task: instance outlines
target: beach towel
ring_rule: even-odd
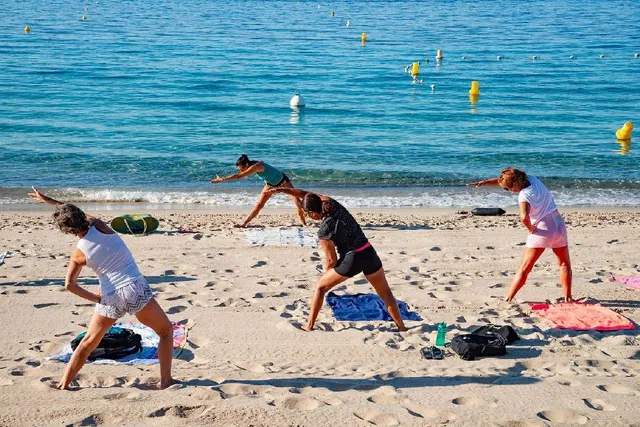
[[[622,277],[620,277],[610,276],[609,280],[613,282],[616,282],[624,284],[629,287],[636,289],[640,289],[640,276]]]
[[[374,294],[337,295],[331,291],[326,297],[326,302],[331,308],[335,319],[339,321],[363,321],[378,320],[391,321],[392,319],[388,312],[384,303],[380,297]],[[397,302],[403,319],[418,321],[423,320],[417,313],[410,311],[407,304],[398,300]]]
[[[626,318],[608,308],[596,304],[576,303],[553,304],[537,303],[530,304],[531,309],[538,315],[551,323],[556,327],[562,329],[568,329],[580,331],[592,330],[599,331],[613,331],[631,329],[635,329],[634,324]]]
[[[316,233],[299,228],[264,228],[260,229],[251,229],[245,231],[245,242],[250,245],[269,246],[287,246],[313,248],[317,248],[318,244]]]
[[[140,323],[135,322],[131,323],[117,322],[113,326],[131,330],[141,336],[142,351],[134,354],[129,355],[117,360],[103,359],[98,359],[89,363],[100,364],[150,365],[159,363],[157,352],[157,348],[159,343],[159,337],[152,329]],[[194,325],[191,321],[186,324],[173,323],[173,354],[174,358],[180,354],[186,343],[188,329]],[[70,344],[66,344],[64,348],[59,352],[46,357],[47,360],[56,360],[67,363],[72,356],[73,352]]]

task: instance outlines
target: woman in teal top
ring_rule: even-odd
[[[294,188],[288,177],[280,170],[264,162],[260,161],[250,160],[245,153],[237,160],[236,165],[240,172],[226,177],[220,177],[217,175],[211,182],[215,184],[227,181],[238,180],[254,173],[266,183],[256,204],[253,209],[245,219],[242,224],[238,224],[237,227],[246,227],[249,222],[258,214],[272,195],[268,190],[276,188]],[[297,210],[302,225],[306,227],[305,215],[300,202],[297,198],[291,196]]]

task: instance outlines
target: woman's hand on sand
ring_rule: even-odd
[[[214,184],[221,183],[225,180],[218,175],[216,175],[216,178],[212,179],[211,182],[212,183]]]

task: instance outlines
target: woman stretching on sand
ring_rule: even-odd
[[[33,191],[29,196],[44,203],[55,205],[57,209],[53,216],[55,222],[63,233],[75,235],[80,239],[76,248],[72,251],[65,282],[66,289],[82,298],[96,303],[95,312],[91,320],[86,334],[74,352],[66,368],[58,388],[66,390],[73,379],[85,363],[91,352],[95,349],[114,322],[128,313],[136,316],[139,321],[153,329],[159,336],[158,354],[161,377],[160,388],[167,388],[175,382],[171,375],[171,369],[173,346],[173,326],[153,296],[152,291],[145,278],[141,275],[131,253],[121,238],[107,225],[99,219],[87,215],[75,205],[62,203],[39,192],[36,188],[32,186]],[[84,265],[93,269],[98,276],[100,284],[99,294],[95,294],[79,286],[77,280]]]
[[[568,245],[567,231],[563,220],[557,209],[553,196],[540,180],[533,176],[528,175],[523,171],[513,168],[505,168],[499,177],[472,183],[466,185],[475,187],[488,186],[499,186],[505,190],[513,192],[519,192],[520,219],[529,232],[523,258],[506,298],[507,301],[512,301],[516,294],[526,282],[528,275],[539,258],[546,248],[551,248],[557,257],[560,270],[560,279],[563,289],[565,302],[571,302],[572,273]]]
[[[217,175],[211,182],[215,184],[227,181],[238,180],[252,174],[255,174],[265,181],[265,185],[256,204],[253,209],[245,219],[242,224],[238,224],[237,227],[243,228],[247,226],[250,221],[257,216],[270,198],[272,194],[269,190],[276,188],[294,188],[289,178],[280,170],[262,161],[250,160],[245,153],[236,161],[236,166],[241,172],[225,177],[220,177]],[[295,205],[302,225],[306,226],[305,216],[299,201],[296,197],[291,197]]]
[[[300,201],[303,209],[310,218],[321,221],[318,232],[319,241],[325,253],[325,272],[316,285],[308,321],[303,329],[309,332],[313,329],[316,319],[323,304],[326,293],[333,287],[362,272],[385,304],[389,313],[400,331],[406,331],[398,306],[387,281],[381,261],[372,245],[367,240],[359,225],[353,217],[344,207],[334,200],[328,197],[298,189],[284,188],[273,188],[270,193],[280,192],[288,194]],[[341,258],[336,257],[336,248],[339,254]]]

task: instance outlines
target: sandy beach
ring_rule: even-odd
[[[183,384],[163,391],[154,390],[158,380],[158,366],[85,365],[75,383],[75,391],[56,391],[50,385],[62,375],[64,364],[44,359],[85,330],[94,306],[64,290],[64,279],[69,253],[77,240],[52,228],[49,211],[0,212],[0,252],[10,252],[0,270],[0,426],[62,425],[367,426],[417,425],[506,426],[516,427],[552,425],[639,426],[640,339],[637,330],[613,332],[579,332],[555,329],[532,313],[527,302],[554,301],[562,296],[555,258],[550,251],[545,252],[512,305],[502,300],[522,254],[526,233],[513,209],[501,217],[475,217],[450,210],[363,210],[355,215],[380,255],[396,298],[405,302],[424,319],[420,322],[407,321],[408,332],[400,334],[391,322],[338,322],[325,304],[314,332],[306,333],[297,328],[306,318],[323,251],[310,248],[247,245],[243,230],[231,228],[243,213],[165,210],[153,212],[162,223],[157,233],[142,237],[124,237],[170,320],[192,324],[186,346],[174,364],[174,375]],[[567,224],[573,268],[573,295],[579,301],[598,302],[640,324],[640,292],[607,280],[610,273],[624,276],[639,275],[638,243],[640,216],[637,210],[570,211],[561,209]],[[502,357],[466,362],[449,350],[444,360],[421,360],[419,349],[435,343],[437,322],[448,323],[447,339],[488,323],[513,326],[522,338]],[[265,211],[254,222],[256,226],[277,227],[298,226],[293,210]],[[336,289],[338,293],[369,293],[374,291],[359,275]],[[87,267],[80,282],[94,288],[98,282]],[[108,221],[116,213],[87,211]],[[197,234],[177,234],[178,227],[193,229]]]

